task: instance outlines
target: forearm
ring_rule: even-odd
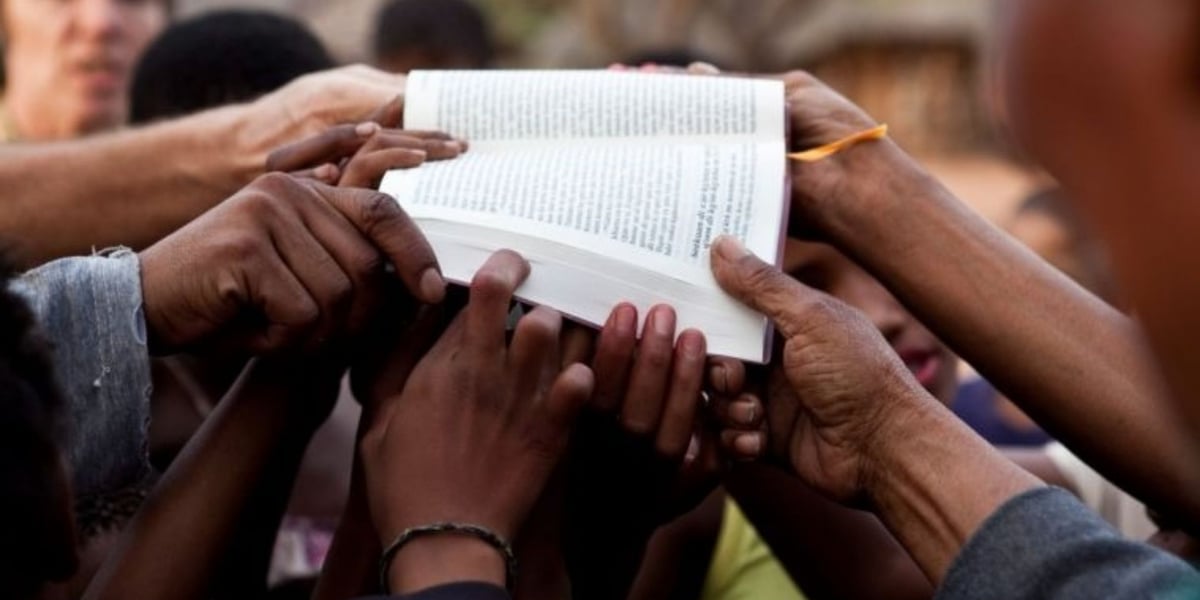
[[[379,577],[378,563],[382,550],[374,525],[371,521],[360,459],[356,456],[349,495],[313,595],[314,600],[338,600],[378,592]]]
[[[880,175],[855,179],[816,201],[822,205],[809,213],[819,216],[821,229],[840,248],[877,276],[915,315],[1042,426],[1117,483],[1161,508],[1200,520],[1200,472],[1191,467],[1191,442],[1171,418],[1160,378],[1149,359],[1140,330],[1131,319],[1093,297],[955,199],[889,141],[855,148],[839,158],[849,173],[876,173]],[[1122,450],[1136,443],[1143,450],[1136,454]],[[838,168],[819,164],[805,169]]]
[[[812,597],[842,598],[867,600],[873,598],[912,599],[931,598],[934,588],[913,559],[874,515],[839,505],[822,497],[798,479],[782,471],[765,465],[746,464],[735,467],[725,478],[725,486],[797,585]]]
[[[906,408],[894,411],[885,431],[878,432],[869,460],[872,465],[865,486],[871,507],[935,585],[939,584],[965,543],[990,515],[1011,498],[1043,484],[1034,477],[1006,459],[930,397],[924,403],[893,399]]]
[[[4,181],[4,210],[0,210],[0,237],[14,246],[19,259],[30,266],[54,258],[121,244],[140,250],[203,212],[242,186],[263,169],[267,148],[263,147],[270,132],[251,128],[251,104],[218,109],[182,119],[82,140],[0,148],[0,181]]]
[[[247,531],[258,533],[258,526],[246,530],[249,522],[278,521],[303,451],[316,426],[312,415],[292,408],[301,403],[291,401],[304,384],[281,386],[289,371],[294,380],[299,369],[271,371],[272,367],[261,362],[253,364],[241,384],[222,402],[180,454],[123,535],[119,546],[103,567],[88,591],[88,598],[200,598],[213,591],[230,552],[245,552],[238,546]],[[278,514],[266,515],[253,509],[274,505]]]

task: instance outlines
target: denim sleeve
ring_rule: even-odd
[[[935,598],[943,600],[1013,600],[1041,598],[1092,600],[1100,598],[1200,598],[1200,575],[1182,560],[1150,546],[1124,539],[1067,492],[1056,488],[1040,488],[1013,498],[994,513],[969,540],[952,565]]]
[[[50,339],[57,376],[66,401],[69,430],[63,452],[71,469],[75,494],[82,496],[119,489],[143,479],[149,471],[147,444],[151,382],[142,300],[138,255],[127,249],[117,249],[101,255],[60,259],[29,271],[13,283],[13,289],[29,303],[46,337]]]

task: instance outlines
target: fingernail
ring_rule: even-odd
[[[673,334],[674,326],[674,319],[671,311],[666,308],[658,308],[654,310],[652,318],[652,327],[655,334],[661,336],[668,337]]]
[[[457,152],[462,152],[463,148],[462,144],[457,141],[443,141],[442,144],[443,149],[450,151]]]
[[[694,74],[710,74],[715,75],[720,73],[720,70],[715,66],[710,63],[699,61],[692,63],[687,67],[688,71]]]
[[[419,283],[420,291],[426,302],[435,304],[441,302],[445,294],[445,282],[440,273],[435,268],[429,268],[421,276]]]
[[[740,408],[734,412],[733,417],[740,425],[751,426],[755,423],[756,411],[756,404],[749,404],[747,405],[740,405]]]
[[[426,151],[417,149],[411,149],[407,151],[418,159],[422,161],[426,160],[428,155]]]
[[[700,439],[694,434],[690,437],[688,446],[685,455],[685,461],[690,462],[694,461],[699,456],[700,448]]]
[[[696,332],[692,332],[685,335],[681,335],[680,340],[681,349],[686,356],[691,357],[697,357],[702,355],[704,350],[700,335],[696,335]]]
[[[714,243],[717,254],[723,259],[729,261],[736,261],[750,254],[748,250],[736,237],[729,235],[721,235]]]
[[[615,326],[617,334],[628,335],[636,335],[637,322],[636,310],[630,305],[626,304],[618,307],[615,315]]]
[[[370,121],[358,124],[355,128],[355,133],[361,137],[368,137],[378,132],[381,128],[380,124]]]
[[[728,393],[728,372],[725,366],[721,364],[716,364],[710,370],[710,380],[716,391],[723,393]]]
[[[756,456],[760,453],[762,444],[761,436],[756,433],[745,433],[737,436],[734,441],[734,448],[741,454],[747,456]]]

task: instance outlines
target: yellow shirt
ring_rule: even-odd
[[[701,600],[801,600],[805,598],[734,501],[726,499],[721,528],[701,594]]]

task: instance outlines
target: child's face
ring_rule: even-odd
[[[920,323],[874,278],[829,245],[789,239],[785,248],[784,271],[809,286],[822,291],[861,311],[873,322],[923,387],[942,402],[949,404],[957,387],[956,373],[957,358],[928,330]]]

